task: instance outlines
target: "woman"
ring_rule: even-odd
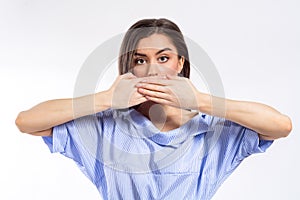
[[[58,152],[72,159],[77,163],[84,174],[96,185],[103,199],[210,199],[221,184],[246,157],[254,153],[264,152],[272,143],[276,139],[287,136],[292,128],[290,119],[269,106],[258,103],[232,100],[215,97],[197,90],[189,79],[190,68],[188,51],[181,32],[177,25],[166,19],[148,19],[138,21],[128,31],[125,36],[121,47],[119,61],[119,69],[120,75],[108,90],[94,94],[73,99],[63,99],[47,101],[19,114],[16,123],[21,132],[42,136],[52,152]],[[90,109],[88,103],[91,98],[95,98],[94,109]]]

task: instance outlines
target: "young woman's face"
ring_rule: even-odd
[[[135,55],[134,56],[134,65],[132,71],[135,76],[140,77],[160,75],[165,75],[167,74],[172,75],[176,75],[181,72],[184,62],[184,57],[178,58],[176,47],[172,43],[168,37],[162,34],[154,34],[146,38],[141,39],[138,43]]]

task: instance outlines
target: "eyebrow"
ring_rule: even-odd
[[[155,55],[157,55],[165,51],[171,51],[173,50],[169,48],[165,48],[163,49],[162,49],[155,53]],[[142,56],[146,57],[146,54],[136,53],[133,55],[138,56]]]

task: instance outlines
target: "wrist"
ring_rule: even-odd
[[[104,110],[108,109],[112,107],[111,96],[108,90],[100,92],[99,92],[95,94],[95,110],[96,112],[100,112]]]
[[[197,94],[197,107],[199,111],[203,113],[210,114],[211,108],[211,96],[207,94],[199,92]]]
[[[221,117],[226,117],[226,108],[227,100],[224,98],[216,97],[209,94],[201,93],[199,91],[197,99],[198,101],[198,109],[200,112],[214,116]]]

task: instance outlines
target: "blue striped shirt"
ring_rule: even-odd
[[[166,132],[160,132],[149,120],[134,109],[117,110],[110,109],[93,115],[85,116],[57,126],[53,128],[53,136],[42,137],[52,153],[58,152],[67,157],[73,159],[80,169],[95,185],[103,199],[181,199],[211,199],[224,180],[233,172],[243,159],[252,154],[263,152],[271,145],[272,141],[259,140],[257,133],[233,122],[224,119],[202,114],[198,114],[179,128]]]

